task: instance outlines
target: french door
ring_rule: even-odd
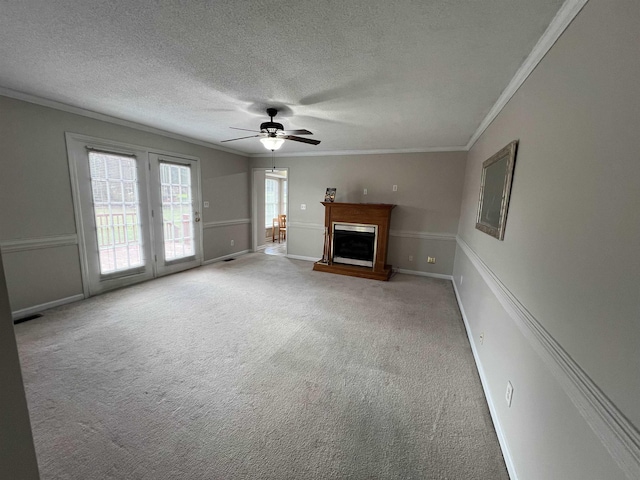
[[[105,143],[79,135],[67,134],[67,140],[81,253],[83,261],[83,280],[85,295],[93,295],[109,290],[200,265],[202,260],[200,217],[199,165],[197,160],[153,153],[141,148],[112,143]]]
[[[150,153],[150,189],[152,200],[152,212],[155,252],[154,260],[159,275],[167,274],[201,265],[200,226],[200,196],[198,186],[198,162],[194,160]]]

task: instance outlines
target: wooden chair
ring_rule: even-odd
[[[279,215],[278,218],[278,241],[279,243],[282,239],[286,241],[286,233],[287,229],[286,220],[286,215]]]

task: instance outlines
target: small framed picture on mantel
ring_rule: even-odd
[[[333,202],[335,201],[336,193],[336,188],[327,187],[325,195],[325,202]]]

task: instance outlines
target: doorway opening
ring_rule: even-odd
[[[265,171],[265,245],[264,253],[272,255],[286,255],[287,229],[287,203],[288,189],[287,172],[278,170]]]
[[[266,254],[283,256],[287,254],[287,245],[289,240],[288,217],[288,168],[253,168],[252,203],[252,242],[254,251],[261,251]]]

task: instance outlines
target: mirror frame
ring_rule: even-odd
[[[483,162],[479,201],[476,220],[476,229],[481,231],[502,241],[504,238],[507,214],[511,190],[518,140],[514,140],[491,157]],[[483,205],[485,201],[485,183],[487,171],[492,168],[498,168],[496,163],[506,158],[508,159],[503,171],[498,172],[504,177],[498,224],[499,225],[493,225],[483,221],[481,217]]]

